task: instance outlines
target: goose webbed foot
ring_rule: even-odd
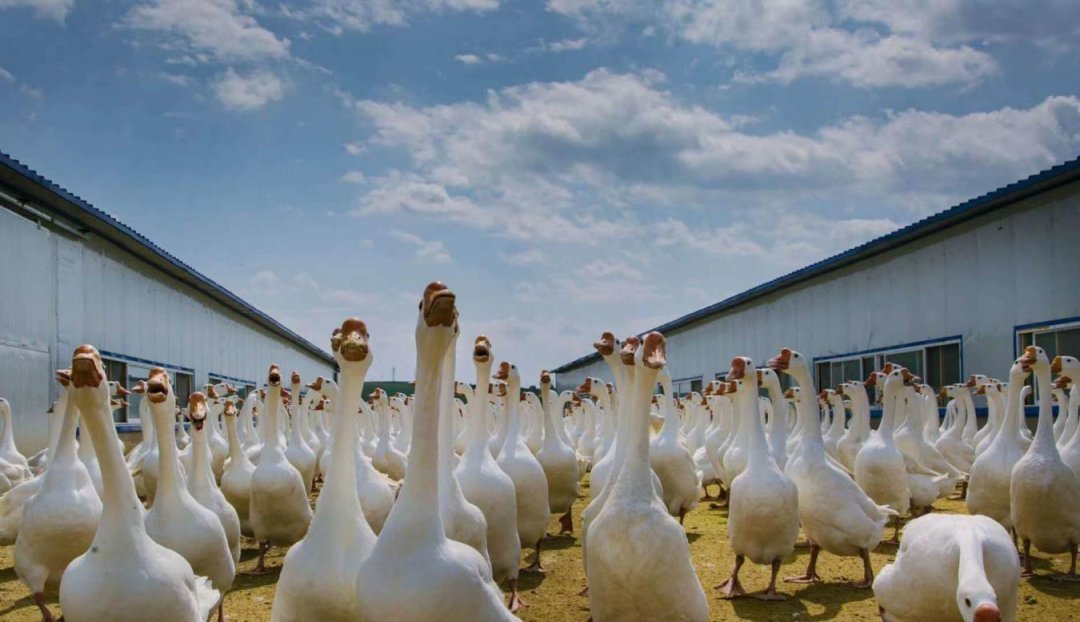
[[[259,543],[259,555],[255,569],[241,573],[246,576],[259,576],[271,573],[273,571],[265,566],[265,557],[271,545],[268,541]]]
[[[534,561],[527,567],[521,570],[524,572],[532,574],[546,574],[546,569],[542,567],[541,552],[541,545],[543,541],[543,537],[537,541],[535,548],[535,554]]]
[[[1031,543],[1029,539],[1023,539],[1023,550],[1022,554],[1023,568],[1020,574],[1021,578],[1031,577],[1034,576],[1034,571],[1032,567],[1032,559],[1030,553],[1030,549]]]
[[[571,513],[572,513],[572,508],[559,518],[560,530],[558,535],[573,534],[574,530]]]
[[[57,620],[47,606],[45,600],[45,595],[39,592],[33,594],[33,599],[40,611],[43,622],[57,622]]]
[[[721,592],[721,598],[730,599],[745,595],[746,593],[738,579],[738,574],[745,560],[744,555],[737,555],[731,576],[723,582],[714,587]]]
[[[808,565],[806,571],[803,575],[785,578],[784,583],[794,583],[805,584],[818,582],[822,581],[821,577],[816,573],[816,564],[820,551],[820,547],[810,542],[811,550]]]
[[[868,549],[865,548],[860,550],[860,555],[863,561],[864,567],[864,576],[862,580],[849,583],[850,587],[858,589],[863,589],[872,587],[874,576]]]
[[[752,594],[753,597],[759,600],[770,601],[781,601],[789,599],[787,595],[781,594],[776,591],[776,583],[778,574],[781,564],[781,560],[777,559],[771,563],[771,577],[769,585],[765,590]]]
[[[521,597],[518,588],[517,579],[510,580],[511,594],[507,603],[508,610],[512,613],[517,613],[522,608],[527,606],[527,604]]]

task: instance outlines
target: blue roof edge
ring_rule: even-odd
[[[776,278],[644,332],[658,331],[662,333],[680,328],[764,296],[916,241],[953,225],[1036,194],[1048,191],[1080,175],[1080,156],[963,202],[852,248]],[[562,373],[602,359],[597,354],[591,353],[554,368],[551,373]]]
[[[29,167],[5,152],[0,151],[0,163],[31,182],[45,189],[110,228],[134,240],[153,253],[161,261],[190,275],[206,289],[206,294],[227,306],[239,306],[250,319],[321,359],[336,368],[336,362],[331,355],[229,290],[172,255],[132,228]]]

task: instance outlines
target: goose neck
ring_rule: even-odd
[[[142,505],[137,496],[134,483],[120,449],[107,394],[97,388],[74,389],[77,398],[69,401],[77,401],[87,427],[87,431],[95,447],[102,477],[102,513],[95,539],[95,543],[107,538],[114,539],[125,538],[130,540],[133,535],[144,531],[142,519],[143,514]]]
[[[151,404],[151,416],[155,418],[157,446],[159,454],[159,477],[157,491],[154,499],[159,500],[166,495],[174,494],[179,490],[180,480],[175,432],[171,413],[175,412],[175,402],[171,397],[161,404]]]
[[[327,509],[322,511],[355,513],[360,507],[357,489],[356,471],[355,467],[357,440],[355,419],[359,414],[358,408],[361,401],[367,366],[357,367],[353,364],[343,364],[339,397],[335,402],[331,438],[332,447],[331,468],[325,477],[324,490]],[[373,543],[375,535],[365,519],[358,522],[362,538]],[[316,514],[324,505],[321,498],[316,509]],[[334,524],[346,524],[346,521],[335,521]]]
[[[79,409],[73,400],[68,399],[65,405],[52,464],[70,464],[77,456],[75,433],[79,417]]]
[[[652,494],[649,452],[649,408],[651,395],[659,371],[643,365],[636,365],[632,368],[628,367],[628,376],[633,373],[633,382],[625,412],[626,418],[620,428],[627,428],[625,437],[617,448],[625,447],[625,455],[616,483],[625,482],[637,490]]]
[[[1038,412],[1038,423],[1032,447],[1046,453],[1057,453],[1056,445],[1053,432],[1052,397],[1050,389],[1052,385],[1051,373],[1047,365],[1037,365],[1034,369],[1036,381]],[[1012,411],[1014,415],[1012,419],[1019,419],[1019,405]]]
[[[467,432],[468,437],[467,451],[487,451],[487,445],[489,437],[487,426],[487,409],[490,384],[491,367],[490,363],[476,363],[476,387],[468,403],[468,419]]]
[[[207,428],[213,423],[208,419],[204,424],[202,431],[192,427],[193,461],[193,472],[191,476],[194,481],[214,484],[214,478],[210,463],[211,461]]]
[[[402,506],[400,510],[414,528],[433,538],[444,532],[439,512],[431,510],[431,504],[438,501],[439,489],[438,485],[439,405],[440,369],[449,338],[443,341],[434,336],[425,343],[421,342],[418,334],[416,388],[412,408],[411,438],[408,460],[408,471],[395,506]]]
[[[240,441],[238,433],[236,416],[226,416],[224,420],[228,444],[230,460],[232,464],[238,464],[249,461]]]

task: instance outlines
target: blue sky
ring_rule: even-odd
[[[488,334],[499,357],[516,361],[527,377],[583,354],[601,330],[640,331],[1080,154],[1080,4],[1072,0],[775,0],[308,0],[301,2],[229,0],[0,0],[0,148],[120,219],[320,345],[345,315],[363,316],[373,332],[376,377],[412,376],[415,302],[426,281],[441,278],[460,294],[463,351],[477,333]]]

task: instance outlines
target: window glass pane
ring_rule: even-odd
[[[961,379],[961,367],[960,344],[956,343],[941,346],[941,361],[942,371],[941,384],[944,385],[958,383]],[[936,386],[937,389],[941,388]]]
[[[702,379],[693,379],[690,383],[690,392],[701,392],[702,388]]]
[[[1046,351],[1047,355],[1051,360],[1060,353],[1057,350],[1057,331],[1046,331],[1034,334],[1034,345],[1042,348]]]
[[[831,386],[831,366],[829,362],[817,363],[817,378],[819,391],[827,387]]]
[[[192,375],[183,373],[176,372],[174,382],[174,390],[176,394],[176,403],[178,408],[187,408],[188,399],[191,393]]]
[[[926,361],[927,365],[925,382],[930,385],[936,390],[939,390],[942,385],[941,364],[942,353],[940,347],[928,347],[926,350]]]
[[[902,366],[906,368],[912,373],[919,376],[924,377],[922,361],[923,355],[923,351],[921,349],[892,353],[885,355],[885,360]]]
[[[860,379],[862,380],[866,380],[872,371],[876,371],[875,356],[870,356],[861,358],[862,366],[861,364]]]
[[[127,382],[125,386],[130,389],[141,380],[147,380],[150,368],[132,364],[127,364]],[[127,399],[129,403],[128,414],[128,421],[139,421],[139,406],[143,397],[133,392]]]
[[[859,359],[853,359],[844,362],[843,381],[852,381],[859,380],[861,375],[861,363]]]
[[[130,385],[126,384],[127,380],[126,375],[126,364],[122,362],[107,359],[103,359],[107,380],[118,382],[126,388],[130,388]],[[124,422],[128,420],[128,413],[123,409],[119,409],[114,412],[114,421],[120,423]]]
[[[1057,332],[1057,355],[1066,355],[1080,357],[1080,327],[1059,331]]]

